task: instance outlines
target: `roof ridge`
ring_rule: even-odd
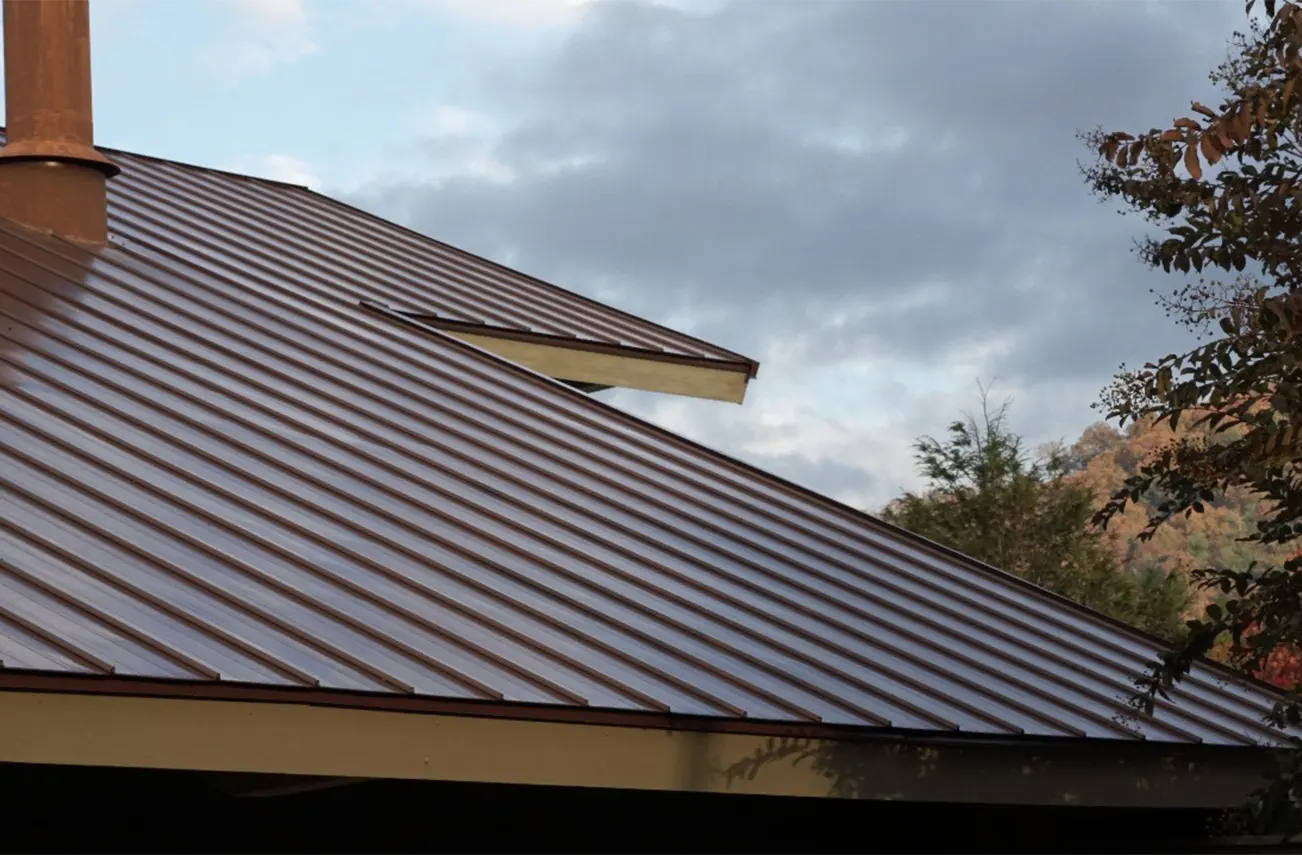
[[[155,162],[168,163],[202,172],[206,172],[282,187],[304,190],[309,190],[306,186],[285,181],[228,170],[196,164],[184,161],[120,149],[96,144],[95,148],[102,152],[127,156]],[[0,138],[6,137],[6,127],[0,123]]]
[[[591,308],[617,315],[625,320],[671,336],[690,339],[748,366],[748,378],[754,378],[758,375],[759,362],[738,352],[720,346],[699,337],[634,314],[581,293],[540,278],[469,250],[453,245],[401,223],[387,218],[347,201],[301,184],[202,165],[180,160],[106,146],[96,145],[102,151],[161,164],[167,164],[190,170],[244,180],[273,187],[290,189],[308,194],[336,208],[342,209],[396,230],[421,243],[433,245],[501,272],[523,279],[534,285],[575,300]],[[5,136],[5,126],[0,124],[0,139]]]
[[[301,217],[310,210],[319,240],[338,242],[359,231],[350,247],[352,256],[344,263],[356,272],[377,261],[390,273],[383,276],[390,292],[371,298],[380,303],[438,316],[450,304],[455,310],[446,320],[481,328],[478,333],[506,339],[518,334],[543,337],[562,348],[599,351],[610,346],[619,353],[638,352],[642,359],[702,361],[705,365],[734,367],[752,377],[753,361],[732,357],[731,353],[710,343],[670,330],[662,330],[658,344],[647,336],[654,323],[623,319],[617,311],[600,303],[584,305],[579,294],[560,292],[575,300],[556,301],[539,300],[526,276],[504,268],[503,280],[518,280],[509,290],[490,289],[476,278],[497,276],[464,252],[431,239],[421,242],[407,235],[403,228],[320,194],[282,193],[253,185],[237,186],[223,180],[202,178],[162,161],[154,171],[131,172],[133,197],[137,188],[148,205],[161,206],[168,191],[181,192],[197,182],[206,186],[203,206],[211,217],[219,205],[238,204],[235,195],[259,200],[242,214],[249,221]],[[446,277],[441,295],[421,294],[429,270]],[[276,232],[283,240],[311,240],[301,228],[286,221]],[[520,304],[534,308],[534,316],[513,323],[510,316]],[[563,331],[575,323],[587,327],[586,331]],[[127,203],[125,191],[117,201]],[[475,302],[482,295],[482,305]]]
[[[244,173],[157,156],[107,147],[97,146],[101,151],[158,163],[169,164],[200,172],[215,174],[283,188],[308,191],[310,190],[306,185]]]
[[[759,362],[739,353],[707,342],[693,335],[682,332],[602,302],[596,299],[508,266],[502,263],[437,239],[398,222],[387,219],[356,205],[309,188],[302,188],[310,194],[317,196],[336,206],[396,228],[411,236],[461,254],[498,270],[522,277],[534,284],[575,298],[589,305],[602,308],[631,321],[648,326],[675,336],[684,336],[710,345],[713,349],[735,357],[737,361],[751,366],[750,377],[757,377]]]

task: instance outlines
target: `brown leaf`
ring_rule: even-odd
[[[1165,142],[1172,142],[1181,140],[1185,138],[1185,135],[1182,131],[1173,129],[1165,131],[1159,136],[1159,140]]]
[[[1131,144],[1129,154],[1129,163],[1132,167],[1140,162],[1144,147],[1143,141],[1136,141]]]
[[[1232,136],[1236,143],[1242,143],[1248,139],[1252,129],[1252,117],[1249,109],[1244,107],[1237,112],[1231,127]]]
[[[1173,124],[1176,128],[1180,128],[1197,130],[1201,130],[1202,128],[1201,124],[1191,118],[1183,117],[1175,120]]]
[[[1214,127],[1217,138],[1221,145],[1222,151],[1229,151],[1234,148],[1235,142],[1227,130],[1228,122],[1225,118],[1218,122]]]
[[[1203,156],[1209,165],[1214,165],[1221,159],[1221,155],[1216,146],[1213,134],[1209,132],[1203,134],[1200,139],[1200,148]]]
[[[1239,131],[1240,130],[1239,113],[1234,113],[1225,117],[1221,122],[1220,127],[1224,133],[1229,139],[1230,143],[1229,148],[1239,145],[1242,141]]]
[[[1200,180],[1202,175],[1201,167],[1198,159],[1197,148],[1191,143],[1185,147],[1184,161],[1186,168],[1194,180]]]
[[[1217,119],[1217,114],[1211,109],[1197,101],[1193,101],[1192,104],[1192,109],[1197,112],[1209,118],[1213,119]]]

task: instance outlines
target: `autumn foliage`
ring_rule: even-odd
[[[1302,687],[1302,651],[1296,645],[1287,644],[1277,646],[1264,656],[1264,662],[1257,666],[1246,670],[1256,678],[1284,690],[1292,691]],[[1231,640],[1224,639],[1211,649],[1210,656],[1218,661],[1234,664],[1238,658]],[[1252,639],[1259,631],[1259,625],[1254,624],[1243,630],[1244,643],[1250,643]]]
[[[1209,76],[1224,94],[1215,106],[1198,103],[1168,126],[1138,133],[1100,131],[1085,136],[1099,158],[1085,173],[1091,188],[1105,199],[1120,201],[1155,228],[1138,250],[1144,264],[1184,276],[1165,303],[1170,313],[1200,335],[1200,344],[1188,351],[1159,356],[1141,368],[1121,371],[1101,399],[1108,418],[1124,425],[1142,421],[1202,427],[1203,435],[1178,438],[1160,449],[1107,500],[1094,522],[1109,528],[1138,503],[1152,510],[1137,539],[1150,541],[1185,516],[1204,515],[1237,495],[1255,498],[1261,513],[1246,541],[1267,550],[1292,548],[1283,562],[1208,563],[1191,571],[1192,579],[1213,599],[1187,626],[1185,638],[1154,667],[1135,703],[1148,712],[1182,680],[1199,657],[1212,653],[1229,637],[1228,660],[1277,682],[1287,690],[1270,716],[1278,727],[1302,726],[1302,695],[1295,684],[1297,654],[1302,645],[1302,469],[1302,4],[1261,0],[1264,17],[1253,17],[1256,0],[1248,0],[1249,29],[1230,38],[1230,57]],[[1295,752],[1240,818],[1250,830],[1302,831],[1302,752]]]
[[[1159,510],[1162,494],[1154,490],[1115,515],[1101,534],[1119,565],[1133,574],[1152,571],[1190,573],[1193,569],[1212,566],[1246,569],[1251,563],[1280,564],[1292,554],[1291,548],[1247,540],[1257,531],[1257,526],[1269,510],[1268,504],[1245,488],[1235,487],[1203,504],[1202,513],[1175,516],[1145,539],[1140,537]],[[1102,422],[1088,427],[1070,448],[1072,466],[1068,479],[1091,490],[1100,506],[1174,442],[1215,442],[1205,427],[1195,417],[1172,429],[1168,423],[1148,418],[1134,421],[1121,430]],[[1188,614],[1197,615],[1216,593],[1202,589],[1195,590]]]

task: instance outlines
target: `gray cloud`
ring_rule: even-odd
[[[1076,167],[1085,154],[1075,133],[1094,124],[1141,129],[1165,121],[1207,92],[1206,72],[1220,60],[1243,7],[1238,2],[732,2],[704,15],[636,2],[598,4],[562,49],[543,64],[485,78],[479,96],[515,121],[489,144],[492,157],[515,175],[505,184],[466,174],[427,185],[396,182],[367,189],[363,203],[441,237],[579,290],[617,294],[620,305],[662,320],[697,317],[694,333],[761,357],[777,344],[804,337],[808,345],[781,365],[766,365],[760,381],[868,359],[942,369],[958,354],[986,345],[984,370],[1036,395],[1101,386],[1118,363],[1159,355],[1184,341],[1153,305],[1148,289],[1170,284],[1140,267],[1127,250],[1139,224],[1089,197]],[[847,475],[815,463],[806,473],[820,487],[839,490]],[[702,417],[703,430],[736,431],[742,416]],[[465,141],[429,140],[425,152],[435,160]],[[1018,410],[1067,406],[1021,399]],[[1042,414],[1034,423],[1047,429],[1063,423]]]

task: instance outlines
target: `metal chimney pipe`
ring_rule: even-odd
[[[0,216],[25,226],[82,243],[102,245],[108,241],[106,181],[120,169],[93,147],[93,139],[88,0],[3,0],[4,46],[7,145],[0,149]]]

